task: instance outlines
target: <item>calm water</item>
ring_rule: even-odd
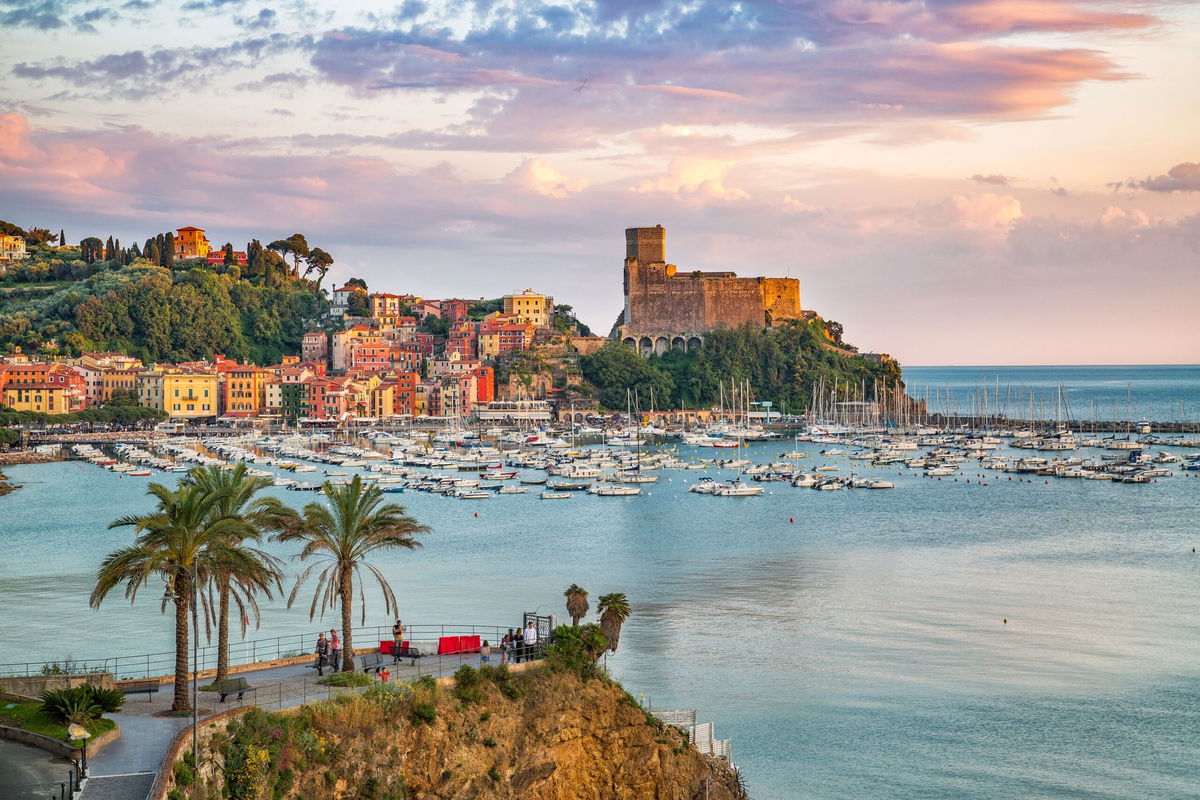
[[[542,502],[531,493],[473,503],[417,493],[392,496],[434,527],[423,548],[377,561],[397,587],[406,621],[514,624],[523,609],[562,607],[561,589],[575,581],[593,592],[626,591],[636,610],[609,665],[628,688],[662,707],[695,707],[728,738],[755,798],[1195,798],[1200,779],[1200,566],[1198,520],[1200,479],[1177,477],[1142,486],[1066,480],[1032,483],[993,479],[985,486],[868,469],[898,482],[894,491],[820,492],[771,484],[775,493],[759,498],[713,498],[684,491],[698,473],[664,473],[649,496]],[[98,560],[131,539],[129,531],[104,529],[118,515],[148,509],[144,478],[125,478],[76,462],[10,469],[23,488],[0,501],[0,652],[33,658],[90,657],[170,649],[170,619],[159,615],[156,586],[132,607],[116,595],[99,611],[88,610],[87,597]],[[259,636],[312,630],[304,612],[271,606]],[[791,447],[789,442],[751,448],[760,461]],[[277,491],[292,504],[308,503],[314,496]]]
[[[1200,365],[1168,365],[1155,366],[905,367],[904,376],[909,392],[922,399],[928,398],[931,412],[956,411],[966,416],[984,409],[994,413],[997,408],[1009,417],[1029,418],[1032,398],[1034,417],[1046,419],[1107,420],[1200,421]],[[1066,401],[1065,410],[1060,412],[1059,389],[1061,385]],[[986,394],[986,407],[982,398]]]

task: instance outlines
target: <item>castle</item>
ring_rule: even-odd
[[[687,350],[701,346],[703,332],[724,327],[735,327],[748,323],[762,328],[780,321],[802,318],[798,278],[738,278],[734,272],[679,272],[676,266],[665,262],[665,229],[659,225],[652,228],[626,228],[626,256],[624,264],[624,316],[617,330],[618,338],[644,355],[676,349]]]

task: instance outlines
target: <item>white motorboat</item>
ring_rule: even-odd
[[[639,495],[643,492],[639,486],[604,484],[594,484],[588,489],[588,493],[598,496],[632,496]]]
[[[562,492],[543,491],[539,496],[541,500],[557,500],[568,499],[572,496],[570,493]]]
[[[762,495],[764,491],[764,487],[751,486],[737,482],[719,486],[714,489],[713,494],[717,496],[728,497],[740,497],[757,496]]]

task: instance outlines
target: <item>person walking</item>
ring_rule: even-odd
[[[316,657],[316,666],[319,675],[323,675],[323,669],[328,665],[329,649],[329,643],[322,631],[318,636],[315,649]]]
[[[534,623],[531,619],[525,628],[523,637],[526,660],[533,660],[537,658],[538,634]]]
[[[399,661],[400,653],[402,648],[403,636],[406,629],[401,620],[397,619],[393,627],[393,639],[394,643],[393,658],[394,663]]]
[[[329,645],[332,665],[335,671],[341,668],[340,656],[341,652],[341,642],[336,629],[330,629]]]
[[[499,646],[500,652],[500,665],[506,665],[509,663],[509,651],[511,647],[511,640],[510,635],[505,634],[502,639]]]
[[[481,666],[490,663],[491,648],[488,640],[484,640],[481,647],[480,654],[480,658]]]

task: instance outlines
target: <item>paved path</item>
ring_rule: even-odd
[[[129,695],[121,714],[110,715],[121,726],[121,736],[89,761],[90,777],[82,796],[83,800],[143,800],[148,794],[152,779],[148,783],[144,773],[156,773],[175,732],[191,725],[191,718],[155,716],[169,710],[172,699],[172,687],[168,684],[148,701],[140,695]],[[235,677],[242,677],[257,690],[245,694],[240,702],[235,695],[222,704],[214,692],[199,692],[199,716],[201,720],[210,715],[235,707],[254,705],[273,710],[325,699],[345,690],[319,685],[316,671],[306,664],[293,665],[238,673]],[[389,665],[393,681],[408,681],[423,675],[445,676],[451,674],[464,664],[479,667],[478,654],[461,654],[450,656],[427,656],[410,665],[407,659]]]
[[[72,767],[71,762],[39,748],[7,740],[0,740],[0,798],[7,800],[45,800],[53,794],[58,797],[59,783],[68,781],[68,772]]]

